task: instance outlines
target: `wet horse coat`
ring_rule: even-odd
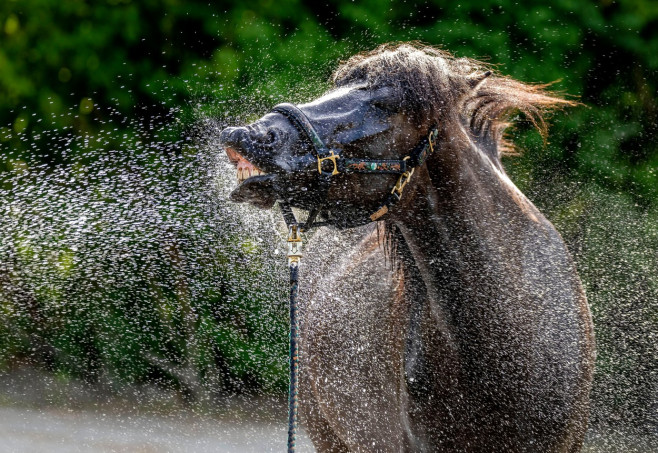
[[[569,253],[557,231],[507,177],[499,160],[500,150],[509,145],[502,138],[506,115],[513,109],[522,110],[542,127],[541,110],[566,102],[538,88],[498,76],[490,77],[476,61],[455,58],[435,49],[404,45],[387,47],[354,57],[339,68],[334,77],[336,90],[300,108],[317,127],[323,139],[347,157],[402,158],[436,124],[440,130],[439,149],[415,173],[396,208],[380,222],[350,229],[320,229],[309,243],[301,269],[301,376],[302,420],[318,451],[578,451],[585,433],[594,355],[592,325],[586,299]],[[236,191],[233,198],[267,207],[278,197],[303,207],[311,202],[298,194],[313,191],[313,176],[292,172],[290,162],[308,150],[300,133],[275,112],[244,128],[230,128],[221,133],[224,145],[267,175],[246,180]],[[324,219],[340,227],[374,210],[396,178],[388,176],[338,175],[322,203]]]

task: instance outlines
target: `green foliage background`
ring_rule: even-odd
[[[657,113],[658,55],[658,5],[651,0],[522,2],[508,0],[446,1],[243,1],[116,0],[98,1],[8,0],[0,4],[0,161],[5,206],[17,203],[16,186],[8,177],[37,168],[46,172],[71,164],[80,172],[96,168],[108,149],[134,153],[151,175],[179,166],[182,172],[195,150],[183,137],[186,127],[207,116],[227,123],[251,119],[279,101],[305,101],[327,89],[327,78],[339,60],[387,41],[418,40],[443,47],[458,55],[487,59],[502,72],[527,82],[555,82],[554,89],[574,96],[585,105],[556,116],[547,146],[522,120],[513,133],[526,153],[505,161],[512,179],[558,227],[573,251],[594,312],[599,348],[594,418],[610,422],[621,420],[656,425],[658,300],[658,176]],[[250,240],[228,233],[191,230],[171,232],[180,249],[158,248],[157,272],[138,266],[136,280],[120,288],[97,288],[75,295],[72,289],[83,287],[88,275],[75,267],[77,251],[67,248],[63,229],[59,238],[37,237],[57,253],[48,266],[68,269],[52,291],[36,291],[24,270],[44,258],[19,230],[3,239],[15,253],[0,263],[0,364],[6,368],[24,360],[66,376],[81,376],[93,382],[101,373],[112,375],[112,385],[157,380],[192,395],[215,385],[228,391],[284,389],[285,324],[280,313],[266,310],[267,297],[248,299],[256,291],[248,285],[264,271],[230,268],[230,255],[248,256],[243,246],[222,257],[208,247],[206,259],[213,263],[202,280],[228,283],[239,274],[245,292],[229,297],[219,291],[184,292],[185,282],[192,271],[180,268],[180,256],[194,253],[214,239],[237,244]],[[168,141],[176,145],[154,163],[153,152],[141,155],[140,148],[163,149]],[[163,215],[199,217],[183,203]],[[105,162],[102,168],[117,176],[126,162],[119,165]],[[158,184],[176,184],[176,172],[167,172]],[[269,313],[267,335],[261,335],[263,313]],[[155,284],[169,289],[161,293],[145,290]],[[185,320],[185,310],[196,312],[191,323]],[[154,325],[153,335],[144,335],[146,325]],[[157,351],[150,355],[135,354],[138,350]]]

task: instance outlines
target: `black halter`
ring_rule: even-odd
[[[432,128],[427,138],[423,139],[412,151],[409,155],[400,160],[344,158],[340,156],[339,151],[330,148],[324,143],[308,118],[299,108],[292,104],[284,103],[274,107],[272,111],[286,116],[293,125],[308,138],[311,143],[316,159],[303,159],[311,162],[308,166],[317,166],[319,190],[323,201],[311,209],[307,221],[299,227],[303,231],[308,231],[315,223],[317,217],[326,201],[331,178],[335,175],[342,173],[400,174],[398,180],[382,204],[364,223],[377,220],[387,213],[400,199],[404,188],[409,181],[415,169],[424,163],[428,155],[434,151],[438,132],[437,128]],[[299,225],[288,203],[280,200],[280,204],[284,218],[288,226]]]

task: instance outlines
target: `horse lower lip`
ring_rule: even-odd
[[[230,196],[231,200],[238,202],[247,202],[261,208],[268,209],[273,205],[277,197],[273,185],[276,176],[271,174],[267,174],[250,177],[241,182],[233,191]]]

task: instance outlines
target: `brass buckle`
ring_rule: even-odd
[[[300,232],[298,225],[292,225],[289,229],[289,235],[287,240],[288,246],[288,251],[287,258],[288,256],[289,265],[298,265],[298,264],[302,257],[301,246],[302,248],[302,240]]]
[[[432,130],[429,135],[428,140],[430,148],[430,152],[434,153],[434,141],[435,141],[438,134],[438,131],[434,130]]]
[[[400,200],[404,187],[406,186],[414,172],[415,168],[412,168],[410,172],[409,171],[402,174],[399,178],[392,190],[390,193],[396,195]]]
[[[330,150],[331,155],[327,157],[322,157],[322,158],[318,156],[318,170],[321,175],[323,173],[322,168],[322,162],[326,160],[330,160],[333,164],[333,170],[331,174],[332,176],[338,174],[339,174],[337,162],[336,160],[340,158],[340,156],[335,154],[333,150]]]

